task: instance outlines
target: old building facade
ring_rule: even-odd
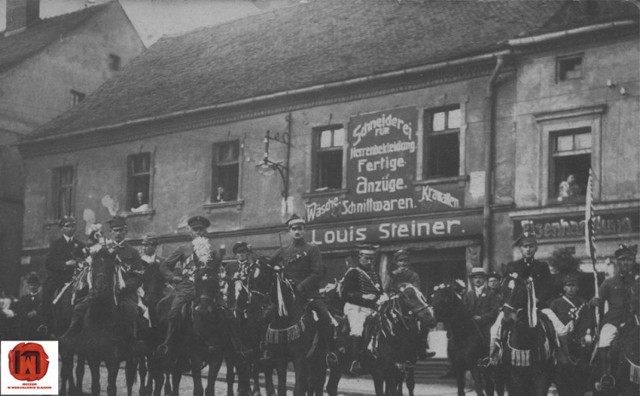
[[[145,233],[158,235],[165,253],[186,239],[186,218],[197,213],[211,218],[210,237],[223,248],[241,239],[250,242],[258,254],[268,254],[287,241],[283,221],[295,212],[308,218],[307,239],[319,245],[328,268],[326,281],[341,276],[355,247],[362,242],[380,244],[382,272],[391,254],[402,247],[412,251],[412,267],[421,275],[424,292],[429,293],[435,284],[456,277],[464,278],[472,265],[494,269],[518,255],[511,245],[524,226],[541,231],[541,258],[565,243],[576,246],[576,255],[585,259],[582,236],[571,224],[584,218],[584,195],[574,187],[572,197],[559,201],[559,183],[573,173],[582,189],[585,154],[600,182],[594,193],[603,224],[609,219],[626,224],[625,215],[638,210],[638,172],[613,154],[637,148],[632,125],[637,117],[638,96],[614,94],[624,85],[628,93],[637,91],[637,10],[617,1],[595,13],[574,2],[506,3],[410,2],[327,2],[295,6],[177,37],[162,39],[95,95],[62,117],[40,128],[20,145],[28,170],[23,254],[38,262],[55,232],[57,201],[53,192],[65,187],[72,198],[69,203],[82,228],[118,213],[128,216],[129,236],[135,244]],[[621,232],[598,238],[604,252],[614,248],[613,235],[626,241],[638,240],[637,217]],[[64,187],[50,173],[65,168],[74,176]],[[453,14],[460,27],[443,36],[441,26],[453,26]],[[600,59],[606,54],[617,61],[612,69]],[[605,85],[608,78],[616,83],[615,91]],[[476,20],[494,20],[495,24],[477,24]]]
[[[21,260],[21,240],[24,206],[24,169],[17,150],[12,145],[25,135],[76,105],[105,81],[119,73],[121,69],[144,50],[144,45],[119,3],[115,1],[89,7],[79,11],[50,18],[40,19],[40,0],[8,0],[6,12],[7,22],[5,30],[0,37],[0,181],[0,258],[3,274],[2,285],[17,293],[19,271],[14,270]],[[30,268],[28,258],[24,266]]]

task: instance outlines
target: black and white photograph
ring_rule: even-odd
[[[0,395],[269,396],[640,396],[640,4],[640,0],[0,0],[0,342]]]

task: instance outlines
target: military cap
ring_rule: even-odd
[[[567,274],[563,279],[563,285],[569,285],[571,284],[575,285],[579,285],[579,278],[578,274]]]
[[[156,246],[158,245],[158,241],[155,237],[148,235],[144,235],[142,239],[142,245],[145,246]]]
[[[358,250],[360,254],[368,254],[372,255],[377,253],[378,246],[377,246],[370,244],[362,244],[358,246]]]
[[[59,224],[59,226],[62,227],[67,226],[65,225],[71,224],[75,225],[76,224],[76,220],[71,216],[64,216],[60,219]]]
[[[408,251],[403,249],[401,249],[394,253],[392,260],[395,261],[399,260],[402,258],[409,259],[410,257],[410,255]]]
[[[201,216],[192,216],[188,221],[188,223],[189,227],[194,228],[198,228],[198,227],[207,229],[210,225],[210,221],[206,218]]]
[[[38,276],[35,272],[30,272],[32,273],[29,273],[26,279],[26,283],[30,285],[40,285],[40,280]]]
[[[233,245],[232,250],[233,253],[236,254],[240,251],[243,250],[248,250],[249,247],[247,243],[243,241],[238,241]]]
[[[469,275],[470,278],[476,277],[478,276],[487,277],[487,274],[485,270],[481,267],[473,267]]]
[[[618,249],[616,250],[614,254],[616,258],[616,259],[623,258],[629,258],[634,259],[637,253],[637,245],[629,246],[622,244],[620,244]]]
[[[296,214],[293,214],[285,223],[287,227],[291,227],[295,225],[303,225],[306,223],[305,220]]]
[[[488,274],[487,278],[489,279],[493,278],[499,280],[501,280],[501,275],[499,273],[495,272],[492,272]]]
[[[107,222],[112,230],[114,229],[126,227],[126,218],[121,216],[115,215],[117,216],[115,216],[109,220]]]
[[[526,244],[533,243],[537,244],[537,241],[534,233],[527,231],[526,231],[516,240],[515,245],[518,246],[522,246]]]

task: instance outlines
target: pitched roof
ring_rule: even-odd
[[[128,65],[119,76],[107,82],[78,106],[30,134],[24,141],[52,135],[60,135],[168,114],[222,104],[254,97],[440,62],[506,48],[508,39],[594,23],[589,13],[572,19],[574,8],[582,3],[570,0],[480,1],[436,0],[316,0],[312,2],[271,11],[221,25],[199,29],[181,36],[161,39]],[[612,13],[598,20],[615,20],[638,14],[634,6],[621,8],[621,2],[612,2]]]
[[[42,51],[48,46],[58,40],[66,34],[81,25],[90,18],[116,2],[110,2],[86,8],[78,11],[54,17],[40,20],[28,26],[28,28],[22,32],[10,35],[7,37],[0,36],[0,73],[3,73]]]

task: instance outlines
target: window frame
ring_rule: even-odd
[[[587,149],[575,149],[575,136],[582,134],[588,134],[592,145],[593,141],[592,132],[590,127],[581,127],[581,128],[557,130],[550,131],[549,142],[550,146],[549,151],[550,156],[548,165],[549,167],[549,172],[548,174],[549,180],[547,192],[549,204],[553,203],[560,193],[557,187],[561,181],[556,178],[559,159],[588,155],[590,156],[590,168],[592,165],[592,146]],[[574,138],[572,144],[572,149],[559,151],[557,147],[558,145],[558,137],[571,136]],[[585,194],[581,194],[563,203],[579,203],[584,202]],[[558,202],[559,205],[564,202]],[[586,182],[584,186],[586,187]]]
[[[66,216],[72,216],[75,212],[75,201],[76,179],[76,168],[72,165],[62,165],[51,169],[51,188],[50,192],[51,196],[51,206],[49,212],[49,216],[53,221],[57,221]],[[70,201],[68,210],[64,213],[59,213],[60,203],[59,198],[60,194],[59,194],[62,189],[70,189],[69,200]],[[60,182],[62,174],[61,173],[66,170],[71,172],[71,179],[69,183],[64,185]]]
[[[428,180],[458,178],[464,175],[466,166],[464,153],[465,147],[466,127],[465,106],[461,103],[455,103],[449,105],[422,109],[422,134],[419,139],[419,143],[421,148],[421,157],[418,158],[420,166],[419,171],[418,180]],[[458,139],[458,167],[456,175],[445,175],[430,174],[429,139],[433,137],[456,134]],[[443,112],[446,114],[445,119],[445,128],[437,131],[433,131],[433,123],[434,115]],[[449,120],[448,113],[453,110],[459,110],[460,114],[459,126],[456,128],[449,128]]]
[[[538,129],[541,148],[539,162],[540,170],[537,185],[538,204],[545,207],[551,203],[549,190],[552,155],[550,139],[559,131],[566,131],[589,127],[591,132],[591,168],[597,178],[601,173],[601,150],[602,128],[602,117],[606,110],[606,104],[588,107],[533,114]],[[600,199],[600,183],[593,183],[593,190],[594,201]]]
[[[71,107],[74,107],[81,103],[86,97],[86,93],[81,92],[73,89],[70,90],[71,98]]]
[[[133,178],[147,175],[148,179],[147,203],[149,211],[153,210],[153,192],[154,164],[154,156],[152,152],[140,152],[127,156],[127,194],[126,198],[127,208],[126,212],[131,213],[133,208],[132,204],[135,199],[135,195]],[[148,164],[149,168],[147,172],[143,172],[135,174],[134,169],[135,159],[144,156],[148,156]]]
[[[312,128],[312,170],[311,185],[310,192],[339,191],[345,188],[345,154],[347,150],[347,131],[344,124],[332,124],[328,125],[318,126]],[[339,187],[320,186],[321,176],[320,172],[321,154],[326,153],[337,152],[340,151],[340,164],[341,168],[340,183]],[[321,141],[322,133],[326,131],[332,131],[331,139],[332,143],[330,147],[321,148]],[[336,146],[334,142],[335,138],[335,132],[339,130],[343,131],[342,146]]]
[[[560,56],[556,57],[556,83],[571,81],[576,80],[580,80],[584,78],[584,53],[575,53],[577,54],[572,54]],[[564,71],[566,75],[566,70],[563,70],[563,62],[571,61],[579,58],[581,67],[580,74],[578,77],[564,77],[564,79],[562,75]]]
[[[118,71],[121,69],[122,65],[122,60],[120,56],[110,52],[109,57],[109,69],[112,71]]]
[[[243,156],[243,144],[240,139],[232,139],[228,140],[220,141],[212,143],[211,179],[210,197],[209,202],[213,204],[224,204],[228,202],[236,202],[241,201],[242,160]],[[218,169],[220,166],[224,167],[233,166],[233,165],[237,166],[236,197],[232,199],[222,202],[215,202],[214,200],[217,193],[217,188],[219,180],[219,174]],[[234,160],[224,161],[220,165],[219,156],[221,146],[235,144],[236,146],[237,155]]]

